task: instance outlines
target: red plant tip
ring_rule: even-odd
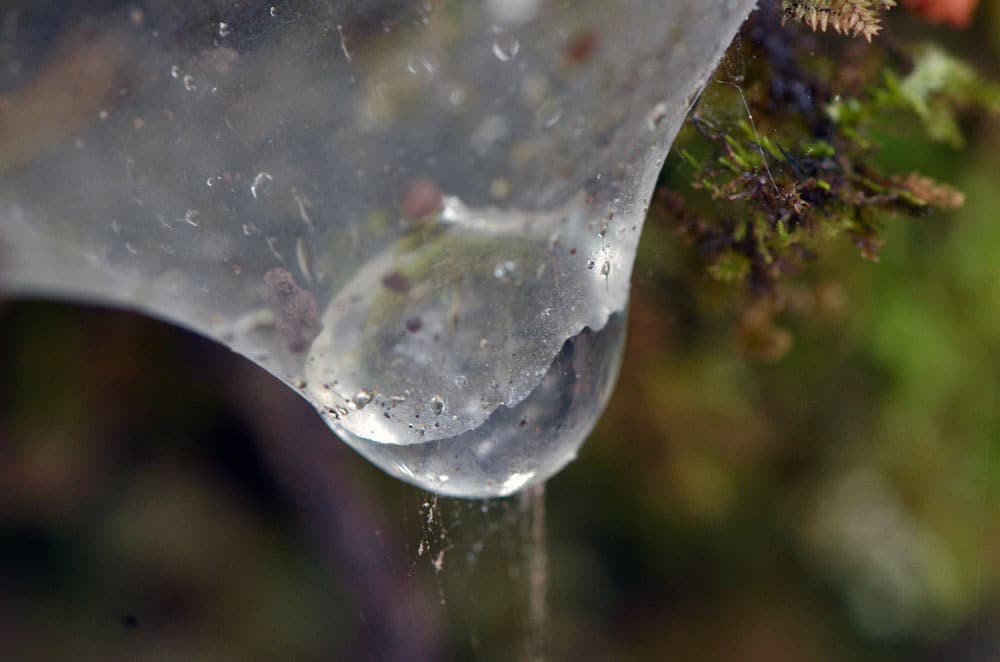
[[[978,0],[904,0],[905,6],[916,14],[931,22],[948,24],[956,28],[967,28],[971,22]]]
[[[401,203],[401,212],[403,217],[409,220],[418,220],[436,214],[442,208],[442,193],[436,184],[428,178],[420,177],[411,181],[403,195]]]

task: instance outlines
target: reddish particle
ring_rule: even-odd
[[[314,295],[297,284],[292,274],[285,269],[275,268],[267,272],[264,277],[266,299],[275,317],[275,329],[279,338],[284,341],[289,351],[297,353],[305,351],[317,336],[322,328],[317,311],[317,303]]]
[[[442,208],[442,193],[436,184],[428,178],[417,178],[410,183],[402,198],[401,205],[401,215],[408,220],[417,220],[434,215]]]
[[[970,25],[978,0],[905,0],[904,4],[913,12],[932,22],[948,24],[957,28],[964,28]]]
[[[597,45],[597,39],[596,34],[592,31],[588,30],[574,35],[568,42],[566,46],[565,53],[566,59],[573,64],[582,64],[590,58],[595,50]]]
[[[405,329],[411,333],[416,333],[421,330],[423,326],[423,322],[419,317],[411,318],[405,321]]]
[[[397,271],[395,271],[383,277],[382,284],[387,288],[395,292],[404,293],[410,289],[410,282],[404,275]]]
[[[578,249],[574,248],[569,251],[570,255],[575,255],[577,254],[577,250]]]

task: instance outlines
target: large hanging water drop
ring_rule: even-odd
[[[99,300],[144,311],[216,338],[265,367],[307,398],[346,442],[391,474],[436,492],[471,497],[506,495],[550,477],[575,457],[612,390],[623,345],[630,274],[644,214],[660,164],[690,104],[754,2],[750,0],[705,0],[554,3],[494,0],[427,7],[421,2],[285,3],[232,9],[223,23],[200,3],[152,3],[141,13],[81,7],[54,24],[28,25],[43,12],[21,12],[18,0],[0,9],[0,67],[0,241],[6,248],[0,286],[11,293]]]
[[[396,475],[445,493],[468,496],[505,495],[554,473],[572,459],[604,406],[613,385],[623,342],[623,320],[628,281],[588,269],[594,255],[617,261],[631,258],[611,249],[593,228],[583,198],[548,213],[472,209],[450,197],[420,242],[408,235],[370,260],[330,302],[321,320],[323,329],[312,345],[305,369],[310,397],[322,405],[335,429],[363,452]],[[367,407],[352,407],[351,393],[369,393]]]

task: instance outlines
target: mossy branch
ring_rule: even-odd
[[[921,216],[962,206],[965,195],[952,187],[915,172],[884,173],[876,159],[881,132],[910,128],[923,133],[924,138],[959,146],[963,143],[957,113],[973,110],[1000,112],[1000,85],[982,80],[970,66],[932,46],[887,52],[870,46],[861,56],[820,57],[801,31],[778,27],[787,14],[787,3],[762,6],[748,25],[728,60],[749,64],[740,74],[739,96],[731,94],[734,83],[713,86],[703,97],[678,141],[675,152],[686,162],[691,188],[661,186],[656,199],[659,211],[696,251],[708,280],[743,289],[740,337],[752,339],[748,352],[774,358],[790,345],[786,334],[772,322],[786,307],[785,277],[798,273],[827,241],[848,236],[864,258],[875,261],[884,242],[881,232],[884,219],[894,216]],[[726,64],[717,76],[725,76]]]
[[[855,36],[861,36],[870,42],[881,30],[880,18],[881,12],[896,6],[895,0],[782,0],[782,9],[784,14],[783,21],[793,20],[806,24],[814,30],[826,31],[829,26],[839,33]]]

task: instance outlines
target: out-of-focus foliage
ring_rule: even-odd
[[[920,119],[925,137],[945,142],[956,148],[964,147],[964,138],[958,122],[957,111],[975,108],[1000,113],[1000,84],[983,79],[968,63],[958,59],[932,44],[925,44],[916,50],[909,73],[902,77],[895,71],[888,69],[883,72],[884,82],[869,93],[867,102],[857,98],[837,99],[828,106],[827,113],[842,132],[870,145],[870,141],[864,138],[863,128],[878,122],[885,124],[901,112],[914,114]]]
[[[878,152],[862,154],[873,169],[905,178],[912,170],[965,194],[964,207],[911,218],[872,212],[882,244],[878,263],[862,260],[849,241],[817,241],[781,282],[782,298],[741,298],[747,260],[737,251],[710,262],[683,242],[663,197],[653,207],[635,273],[628,345],[620,384],[607,414],[580,457],[548,486],[549,618],[546,631],[553,660],[898,660],[978,662],[1000,658],[1000,187],[1000,122],[984,113],[957,112],[965,148],[931,139],[917,113],[890,111],[891,123],[873,122],[866,136]],[[526,588],[532,576],[526,554],[529,520],[517,499],[487,504],[435,500],[384,476],[330,437],[305,403],[221,348],[133,315],[20,301],[0,309],[0,650],[5,659],[406,659],[517,659],[530,635]],[[895,11],[875,44],[801,31],[817,77],[843,100],[887,85],[883,73],[899,42],[932,42],[992,80],[1000,80],[1000,1],[991,1],[967,34],[933,29]],[[778,78],[759,78],[760,64],[747,50],[760,35],[747,31],[717,77],[741,86],[778,182],[803,180],[786,156],[821,158],[782,137],[807,101],[821,120],[832,102]],[[731,85],[711,84],[698,113],[735,136],[746,159],[756,159],[739,94]],[[692,167],[676,152],[666,164],[661,189],[688,193]],[[692,215],[713,203],[705,190],[684,205]],[[768,364],[746,359],[747,346],[782,359]],[[896,69],[903,84],[920,67]],[[931,191],[924,180],[905,185]]]

